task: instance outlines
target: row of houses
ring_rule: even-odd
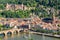
[[[58,25],[59,23],[60,25],[60,20],[56,18],[53,22],[53,19],[51,24],[51,22],[44,22],[42,18],[41,20],[39,17],[33,16],[35,17],[22,19],[20,18],[0,18],[0,24],[5,25],[9,26],[8,25],[11,27],[18,26],[22,27],[22,25],[27,25],[29,25],[27,26],[32,25],[31,27],[37,27],[39,26],[38,25],[44,29],[53,30],[57,30],[59,28]],[[47,19],[47,21],[48,21],[48,20]],[[24,26],[24,27],[25,27],[26,26]],[[37,26],[36,26],[36,25],[37,25]]]
[[[1,25],[5,25],[9,27],[13,27],[18,26],[27,25],[28,21],[29,20],[25,21],[25,19],[15,18],[3,18],[1,19],[0,17],[0,23]]]

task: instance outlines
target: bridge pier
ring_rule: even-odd
[[[12,32],[12,36],[14,33],[15,32]]]
[[[21,30],[18,30],[18,34],[19,32]]]
[[[7,32],[3,33],[6,35],[4,36],[7,36]]]

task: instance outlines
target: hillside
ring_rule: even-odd
[[[13,18],[17,17],[15,18],[24,18],[29,17],[30,13],[33,13],[37,15],[41,18],[42,17],[52,17],[51,10],[52,7],[54,11],[53,14],[54,12],[56,16],[59,17],[60,17],[59,14],[60,16],[59,11],[60,13],[60,1],[58,0],[0,0],[0,10],[3,10],[1,11],[0,12],[0,17],[11,18],[12,17]],[[7,3],[10,4],[14,5],[18,5],[20,7],[19,5],[23,4],[24,5],[29,8],[26,9],[31,8],[31,10],[22,10],[18,8],[18,10],[14,10],[17,8],[15,6],[8,8],[10,9],[14,9],[12,10],[8,11],[10,10],[6,10],[6,7]],[[35,9],[33,9],[34,6]],[[16,8],[14,8],[14,7],[15,7]]]

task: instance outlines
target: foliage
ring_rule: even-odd
[[[60,24],[58,24],[58,27],[60,27]]]
[[[3,25],[0,24],[0,30],[2,30],[3,26]]]
[[[36,7],[38,5],[42,5],[52,7],[56,7],[57,6],[59,10],[60,7],[57,5],[60,5],[60,1],[58,0],[0,0],[0,4],[4,4],[5,6],[6,3],[13,4],[22,4],[23,2],[24,5],[31,6],[35,6]]]
[[[0,14],[2,17],[9,18],[25,18],[29,17],[30,12],[26,10],[26,11],[19,10],[15,11],[14,12],[9,10],[10,11],[4,11],[0,12]]]
[[[43,17],[51,17],[53,15],[47,14],[47,11],[40,7],[40,6],[44,5],[42,6],[50,8],[53,7],[56,9],[60,9],[60,5],[59,7],[60,3],[60,1],[58,0],[0,0],[0,9],[5,9],[7,3],[12,4],[22,4],[22,3],[27,6],[30,7],[35,7],[35,9],[29,10],[32,12],[33,10],[33,14],[34,13],[40,17],[40,18]],[[29,17],[30,12],[28,10],[24,11],[22,10],[18,10],[14,12],[10,11],[4,11],[1,13],[0,11],[0,17],[13,18],[24,18]]]
[[[2,27],[1,23],[0,25],[0,29]]]
[[[44,29],[41,27],[35,27],[31,29],[34,31],[44,33],[53,33],[53,30]]]
[[[5,6],[2,4],[0,4],[0,9],[5,9]]]
[[[57,34],[60,35],[60,31],[58,31]]]
[[[2,38],[0,38],[0,40],[2,40]]]
[[[56,30],[54,30],[44,29],[40,27],[35,27],[31,29],[34,30],[32,31],[43,33],[47,33],[48,34],[49,33],[55,35],[55,34],[60,35],[60,29]]]

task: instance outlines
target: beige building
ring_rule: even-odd
[[[27,10],[28,7],[24,6],[26,5],[20,4],[22,5],[18,4],[20,5],[12,4],[8,4],[7,2],[6,9],[7,10],[16,10],[20,9],[23,10]]]

